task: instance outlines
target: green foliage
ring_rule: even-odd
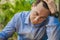
[[[6,3],[0,5],[0,8],[1,8],[1,14],[0,14],[0,23],[3,23],[3,25],[6,25],[9,20],[12,18],[13,15],[18,12],[21,12],[21,11],[27,11],[27,10],[30,10],[31,7],[31,4],[30,3],[31,1],[26,1],[26,0],[14,0],[14,4],[11,3],[10,1],[7,1]],[[4,14],[4,16],[2,14]],[[1,15],[2,15],[2,16]]]
[[[0,0],[0,1],[1,1],[2,0]]]

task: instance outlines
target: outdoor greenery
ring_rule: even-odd
[[[31,10],[31,6],[34,0],[0,0],[0,31],[4,28],[9,21],[10,21],[14,14],[22,11],[26,11]],[[15,33],[12,38],[8,39],[11,40],[17,40],[17,38],[16,33]],[[58,1],[57,2],[58,4]]]
[[[6,3],[4,3],[0,4],[0,23],[3,23],[4,25],[5,26],[8,21],[9,21],[14,14],[18,12],[30,10],[31,5],[31,1],[23,0],[14,0],[12,4],[10,1],[6,1]]]

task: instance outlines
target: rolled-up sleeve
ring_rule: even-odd
[[[4,29],[3,29],[1,33],[0,31],[0,40],[5,40],[13,35],[13,34],[16,30],[15,26],[17,21],[18,15],[20,14],[15,14],[13,18],[12,18],[10,22],[8,22],[8,23]]]

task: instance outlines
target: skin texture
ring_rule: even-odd
[[[54,14],[57,10],[56,4],[55,4],[54,0],[42,0],[46,2],[48,6],[50,11],[51,11],[51,14]]]
[[[49,15],[50,10],[49,12],[49,10],[43,7],[43,2],[40,2],[37,6],[33,6],[31,11],[30,14],[30,20],[32,24],[37,24],[42,23]]]

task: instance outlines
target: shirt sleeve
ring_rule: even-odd
[[[13,18],[12,18],[10,22],[8,22],[8,23],[4,29],[3,29],[1,33],[0,31],[0,40],[5,40],[13,35],[13,34],[16,30],[16,28],[15,28],[17,20],[19,16],[18,12],[17,14],[15,14]]]
[[[49,16],[49,21],[47,26],[46,24],[47,30],[47,32],[48,40],[60,40],[60,23],[58,19],[59,18],[56,18],[52,16],[50,18]]]

